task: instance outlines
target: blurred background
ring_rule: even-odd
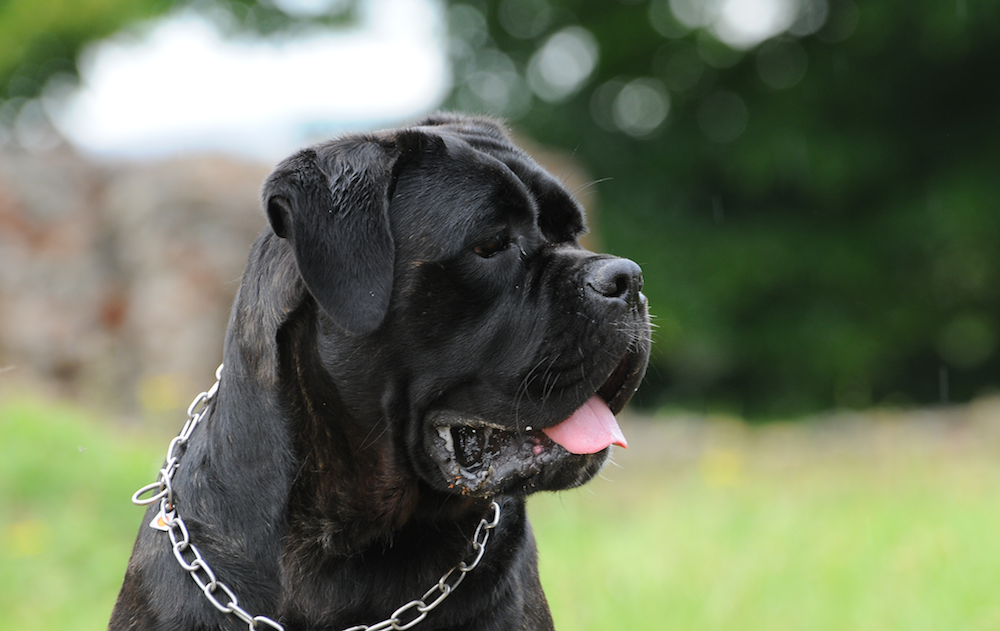
[[[0,350],[5,363],[89,392],[118,388],[108,400],[134,402],[137,393],[180,378],[210,379],[226,310],[250,240],[262,224],[255,200],[258,183],[271,164],[304,145],[343,131],[402,124],[442,107],[504,116],[521,137],[549,155],[589,208],[597,246],[641,263],[657,324],[654,364],[637,404],[647,409],[712,409],[763,420],[825,409],[967,401],[997,388],[1000,290],[1000,115],[1000,89],[988,70],[1000,60],[1000,3],[971,0],[914,3],[837,0],[699,0],[435,2],[431,0],[114,1],[11,0],[0,6],[0,266]]]
[[[991,595],[1000,582],[1000,468],[1000,348],[1000,51],[1000,3],[993,0],[273,0],[8,0],[0,3],[0,546],[0,605],[21,628],[100,627],[108,616],[138,519],[126,496],[155,475],[162,449],[193,395],[211,383],[227,318],[249,245],[264,223],[257,190],[272,165],[299,147],[344,132],[400,125],[441,108],[503,116],[523,145],[569,186],[588,209],[592,246],[642,264],[656,328],[651,369],[623,424],[634,444],[590,491],[535,501],[545,583],[560,625],[599,629],[654,622],[678,629],[991,629],[1000,627],[1000,606]]]

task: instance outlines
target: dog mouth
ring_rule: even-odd
[[[429,453],[445,477],[448,488],[464,495],[487,496],[500,492],[530,492],[543,488],[550,490],[570,488],[584,483],[602,467],[611,445],[628,446],[615,417],[635,392],[644,372],[645,361],[640,352],[629,352],[621,360],[602,385],[567,418],[544,428],[537,428],[530,425],[515,429],[487,420],[450,410],[437,411],[429,420],[427,441]]]

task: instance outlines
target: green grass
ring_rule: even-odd
[[[79,629],[105,629],[142,513],[128,500],[135,488],[153,479],[163,457],[150,445],[128,439],[68,408],[24,403],[0,402],[0,617],[5,628],[26,630]]]
[[[533,498],[529,507],[540,549],[543,582],[559,629],[798,630],[972,631],[1000,628],[1000,445],[996,431],[966,426],[957,434],[900,424],[830,434],[782,425],[753,430],[735,424],[673,425],[650,428],[636,424],[625,426],[634,446],[616,457],[620,464],[583,489]],[[5,628],[32,630],[105,628],[143,511],[128,501],[135,488],[153,479],[166,444],[126,434],[65,407],[0,401],[0,618]]]
[[[754,438],[783,428],[757,429],[741,446],[716,448],[710,431],[699,455],[685,466],[657,466],[643,461],[613,469],[584,489],[533,504],[544,582],[559,629],[648,628],[689,630],[986,630],[1000,627],[1000,451],[985,449],[976,437],[950,446],[933,436],[915,445],[904,439],[913,428],[896,427],[902,443],[875,450],[861,442],[870,432],[854,437],[847,450],[829,453],[805,430],[790,443],[754,445]]]

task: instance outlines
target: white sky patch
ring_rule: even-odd
[[[722,5],[718,17],[712,26],[713,33],[722,41],[732,47],[740,49],[750,48],[788,29],[794,22],[798,14],[798,2],[794,0],[726,0]]]
[[[689,28],[708,28],[718,39],[734,49],[748,49],[789,29],[796,21],[801,11],[810,10],[821,11],[825,20],[826,0],[668,0],[671,10],[678,21]]]
[[[442,41],[445,34],[440,8],[430,0],[375,0],[362,4],[367,10],[360,27],[336,32],[320,31],[291,39],[225,39],[209,20],[188,11],[160,21],[141,39],[121,37],[103,42],[90,51],[82,69],[82,89],[56,112],[57,125],[72,142],[86,152],[110,156],[144,156],[211,150],[237,153],[270,160],[280,159],[295,149],[345,129],[396,123],[437,107],[449,90],[450,70]]]

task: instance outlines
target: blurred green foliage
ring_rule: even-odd
[[[657,327],[653,363],[638,402],[645,405],[723,408],[755,418],[792,415],[818,408],[965,400],[998,386],[1000,328],[1000,115],[1000,85],[991,77],[1000,63],[1000,3],[995,0],[870,0],[802,0],[784,4],[798,11],[793,21],[762,42],[729,44],[715,13],[724,4],[707,0],[471,0],[446,3],[455,85],[448,106],[506,116],[525,134],[573,153],[595,180],[596,205],[593,222],[604,248],[641,263]],[[35,97],[52,72],[75,72],[75,56],[83,42],[106,35],[127,22],[169,9],[171,2],[12,0],[0,4],[0,89],[8,101]],[[334,2],[331,16],[286,17],[269,1],[231,0],[202,7],[227,7],[234,23],[266,32],[313,20],[342,20],[354,3]]]
[[[156,0],[89,0],[85,2],[42,0],[8,0],[0,4],[0,102],[39,97],[47,80],[60,73],[71,77],[77,74],[77,55],[83,45],[90,41],[111,35],[127,24],[160,13],[169,6],[167,2]]]
[[[989,76],[1000,61],[1000,3],[989,0],[904,2],[900,0],[803,2],[793,31],[814,31],[798,37],[785,33],[746,50],[726,48],[704,28],[689,29],[677,19],[687,7],[708,8],[712,2],[494,1],[474,3],[489,29],[478,48],[465,47],[454,102],[474,104],[479,73],[490,72],[492,46],[531,76],[532,59],[548,34],[578,24],[594,35],[600,59],[586,82],[569,96],[547,102],[538,98],[518,117],[517,126],[538,140],[573,151],[597,180],[597,228],[606,248],[641,263],[657,325],[654,364],[640,397],[644,404],[722,407],[754,417],[797,414],[808,409],[968,399],[998,385],[997,345],[1000,328],[1000,151],[994,139],[1000,138],[1000,86]],[[548,10],[548,29],[536,39],[523,39],[504,27],[503,13],[515,4]],[[669,111],[664,121],[647,131],[642,116],[656,120],[657,98],[629,98],[646,86],[659,93]]]

